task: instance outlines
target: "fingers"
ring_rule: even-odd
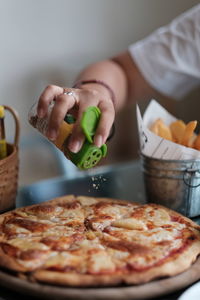
[[[79,108],[77,118],[77,120],[74,126],[73,131],[68,144],[68,147],[71,152],[77,153],[81,148],[85,139],[82,129],[80,125],[81,119],[84,111],[90,106],[98,106],[98,103],[99,101],[95,94],[93,95],[87,94],[87,92],[83,91],[82,94],[82,98],[79,103]]]
[[[48,85],[43,92],[40,97],[38,102],[37,111],[38,117],[40,118],[44,117],[47,113],[49,104],[59,95],[63,93],[63,88],[58,86],[52,85]]]
[[[97,91],[89,90],[74,90],[72,95],[63,94],[63,88],[58,86],[50,85],[43,91],[40,97],[38,104],[38,115],[40,118],[44,117],[47,113],[49,104],[54,100],[55,100],[53,108],[50,117],[48,128],[47,137],[53,141],[57,139],[59,128],[67,112],[75,110],[77,114],[76,115],[76,122],[74,126],[73,131],[69,140],[68,147],[71,152],[77,153],[81,149],[85,139],[80,123],[82,118],[83,112],[90,106],[98,106],[101,111],[101,116],[100,120],[94,139],[94,143],[97,147],[101,147],[106,141],[108,137],[115,117],[115,113],[112,101],[108,99],[104,99],[100,100],[100,96]]]
[[[110,132],[114,119],[115,115],[114,108],[112,102],[108,101],[101,101],[99,102],[97,98],[96,101],[93,97],[93,99],[87,99],[87,102],[81,102],[80,100],[80,105],[79,109],[78,118],[73,130],[68,146],[69,150],[75,153],[77,153],[81,148],[85,139],[85,137],[83,133],[80,125],[80,121],[82,117],[84,111],[90,106],[99,106],[99,107],[101,111],[101,116],[100,120],[94,139],[94,143],[97,147],[101,147],[106,141]]]
[[[75,105],[76,101],[75,97],[71,95],[66,95],[62,94],[57,97],[53,108],[50,116],[48,128],[47,137],[51,140],[53,141],[56,140],[58,134],[59,128],[68,111]]]
[[[109,135],[115,117],[115,113],[113,105],[111,102],[102,102],[104,101],[100,102],[99,107],[101,111],[101,116],[100,120],[94,139],[94,143],[97,147],[101,147],[102,145],[102,144],[106,143],[106,141]]]
[[[80,123],[76,123],[76,124],[73,129],[73,132],[69,140],[68,147],[68,148],[71,152],[76,153],[81,149],[85,139],[85,137],[82,130],[80,126]]]

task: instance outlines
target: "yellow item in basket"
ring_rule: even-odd
[[[5,136],[4,118],[5,116],[4,107],[2,106],[0,106],[0,159],[2,159],[6,157],[7,155],[7,148]]]
[[[197,125],[197,121],[191,121],[187,124],[185,124],[182,120],[178,120],[174,122],[173,122],[168,126],[165,124],[161,118],[155,120],[151,126],[150,129],[152,132],[161,137],[179,144],[183,145],[187,147],[196,148],[194,149],[200,150],[200,134],[198,135],[195,134],[194,131]]]

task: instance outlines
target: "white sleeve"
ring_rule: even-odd
[[[191,90],[200,84],[200,5],[197,5],[171,22],[168,26],[162,27],[146,38],[130,46],[129,51],[139,69],[149,84],[157,90],[164,94],[176,99],[180,99],[184,96]]]

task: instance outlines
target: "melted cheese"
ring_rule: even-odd
[[[22,227],[17,227],[16,225],[12,224],[6,224],[6,227],[10,230],[14,232],[12,233],[29,233],[31,232],[27,229]]]
[[[100,251],[96,253],[91,255],[89,260],[88,269],[89,267],[89,272],[93,273],[106,272],[111,272],[115,270],[115,265],[110,256],[104,251]]]
[[[39,205],[35,207],[35,210],[34,207],[33,207],[27,210],[26,213],[31,216],[37,216],[38,219],[48,219],[52,216],[59,215],[63,210],[63,208],[59,206],[45,205],[43,205],[39,206]],[[38,210],[37,208],[38,206]]]
[[[64,267],[67,263],[69,255],[65,252],[57,253],[59,252],[52,252],[50,256],[46,261],[44,264],[44,267],[49,267],[59,265]]]
[[[9,240],[9,244],[18,248],[24,251],[32,249],[44,250],[48,250],[49,248],[49,247],[42,243],[35,241],[32,239],[29,240],[29,239],[16,238],[16,239]]]
[[[83,197],[79,196],[81,197],[77,197],[77,199],[82,205],[83,206],[89,206],[97,203],[98,202],[95,198],[91,198]]]
[[[179,236],[179,232],[176,228],[172,229],[169,231],[166,229],[155,228],[150,230],[142,231],[138,232],[137,230],[127,230],[123,228],[110,227],[110,234],[119,239],[121,239],[129,241],[136,241],[144,245],[147,244],[151,245],[151,243],[157,242],[168,241],[172,241]]]
[[[73,227],[69,227],[62,225],[56,225],[58,226],[51,227],[49,228],[45,231],[41,233],[42,238],[43,237],[51,235],[60,236],[69,236],[75,233],[76,233],[76,231]]]
[[[27,213],[23,211],[19,210],[16,211],[16,212],[18,216],[25,217],[27,217]]]
[[[103,207],[100,211],[101,214],[105,214],[109,216],[115,217],[117,219],[121,218],[122,216],[128,212],[128,208],[126,206],[122,206],[114,204],[108,204],[107,206]]]
[[[115,261],[115,262],[119,260],[123,260],[129,257],[130,253],[125,251],[121,251],[116,249],[110,248],[107,249],[107,250],[109,254]]]
[[[158,226],[169,223],[171,221],[170,216],[167,211],[163,210],[165,209],[160,208],[157,210],[153,210],[150,208],[148,208],[147,213],[147,219],[153,221],[153,223],[157,226]],[[151,216],[151,212],[153,213]]]
[[[102,219],[101,221],[101,219],[98,221],[91,222],[92,227],[94,230],[101,231],[105,228],[111,224],[111,220],[106,220]]]
[[[24,260],[16,259],[16,261],[24,267],[28,269],[27,270],[31,271],[36,269],[42,266],[44,262],[45,261],[41,260],[41,257],[40,259],[28,260]]]
[[[59,267],[59,266],[62,268],[67,266],[72,267],[76,267],[80,265],[82,260],[82,257],[77,255],[73,255],[67,252],[63,252],[57,253],[59,252],[52,252],[50,256],[46,261],[45,260],[44,267],[48,268],[49,267],[54,267],[52,266]]]
[[[105,249],[105,247],[99,243],[99,239],[96,238],[96,239],[91,240],[93,241],[85,239],[80,243],[80,247],[83,248],[87,249],[85,250],[92,249]]]
[[[143,230],[147,230],[147,228],[145,224],[140,220],[135,219],[131,218],[125,218],[127,219],[123,219],[117,220],[113,222],[112,221],[112,226],[128,229]]]
[[[79,209],[66,209],[58,216],[62,218],[64,218],[62,217],[72,220],[79,220],[84,221],[84,213],[82,209],[78,208]]]

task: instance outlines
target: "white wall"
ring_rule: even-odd
[[[200,1],[193,0],[80,0],[0,0],[0,103],[12,106],[18,110],[20,116],[22,132],[22,137],[32,134],[33,130],[27,122],[27,113],[33,102],[37,100],[43,88],[49,83],[61,85],[71,85],[79,70],[88,63],[113,55],[126,49],[129,44],[143,37],[158,27],[167,23],[179,14]],[[8,124],[7,136],[11,136],[11,130]]]

